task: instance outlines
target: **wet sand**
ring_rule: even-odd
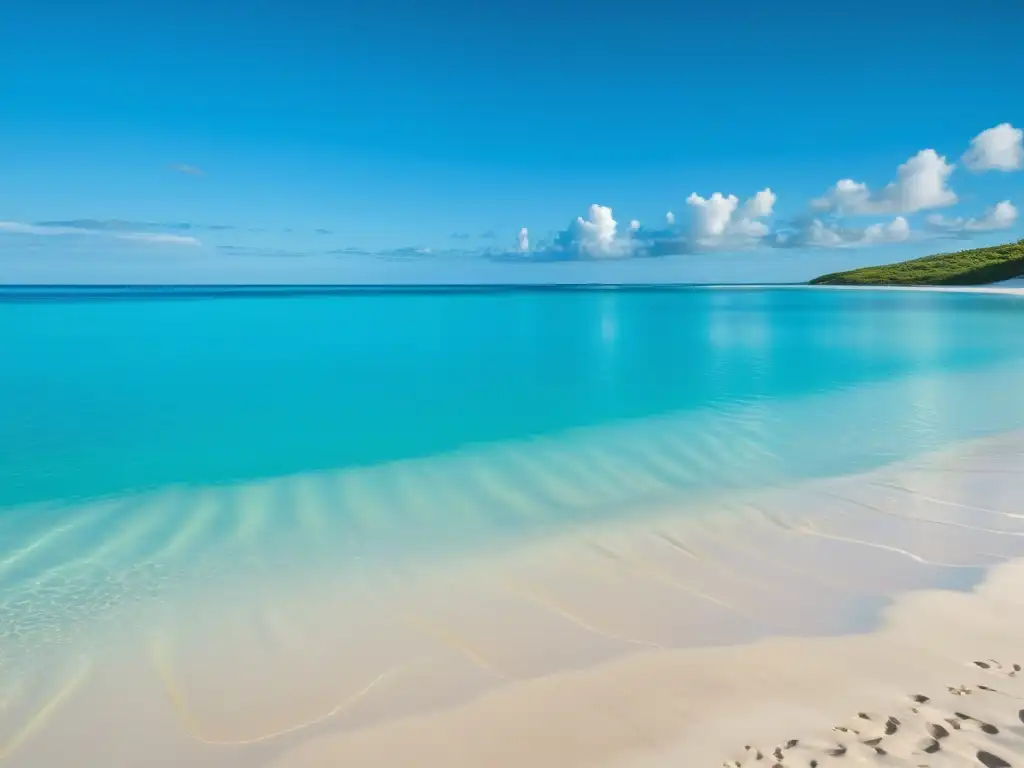
[[[249,579],[244,561],[221,572],[179,574],[188,588],[156,590],[110,608],[112,618],[50,642],[29,642],[10,628],[0,636],[0,759],[13,766],[369,766],[495,766],[826,765],[850,755],[887,765],[1019,765],[1024,748],[1020,676],[1024,632],[1024,434],[1012,433],[968,442],[868,473],[707,500],[687,509],[656,504],[622,522],[595,523],[462,556],[372,560],[335,568],[281,569],[278,579]],[[65,584],[32,592],[36,613],[46,600],[69,600]],[[8,577],[33,556],[31,550],[8,554],[0,566]],[[160,519],[131,519],[131,535],[143,542]],[[194,546],[180,525],[162,547]],[[258,510],[261,493],[249,489],[245,508]],[[118,514],[112,501],[95,516]],[[282,564],[294,555],[281,541]]]

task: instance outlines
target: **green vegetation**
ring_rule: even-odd
[[[864,268],[821,276],[809,282],[819,285],[981,285],[1024,276],[1024,239],[1014,243],[929,256],[893,264]]]

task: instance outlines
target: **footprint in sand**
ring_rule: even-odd
[[[1022,666],[1016,662],[1006,666],[995,660],[990,659],[983,661],[974,660],[973,664],[981,669],[1004,674],[1009,677],[1014,677],[1021,672]]]
[[[749,745],[745,747],[741,758],[723,763],[726,768],[743,768],[763,765],[772,768],[812,768],[844,764],[868,764],[914,768],[954,768],[976,766],[987,768],[1024,768],[1024,680],[1020,664],[985,659],[975,661],[969,666],[995,676],[990,684],[956,685],[934,695],[912,694],[904,702],[895,702],[891,713],[858,712],[846,723],[835,726],[829,734],[816,738],[791,739],[770,749]]]

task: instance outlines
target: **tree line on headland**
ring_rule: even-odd
[[[868,267],[820,276],[809,282],[815,285],[912,285],[955,286],[984,285],[1024,276],[1024,238],[1014,243],[934,255],[892,264]]]

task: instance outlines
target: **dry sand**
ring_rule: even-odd
[[[719,500],[710,509],[654,509],[628,523],[599,525],[457,562],[408,564],[400,570],[347,574],[345,579],[211,586],[205,595],[163,598],[111,633],[71,641],[0,674],[0,760],[17,767],[264,766],[279,768],[390,766],[462,767],[689,766],[876,764],[897,766],[1024,765],[1024,677],[1024,485],[1024,434],[1014,433],[967,443],[874,472]]]

